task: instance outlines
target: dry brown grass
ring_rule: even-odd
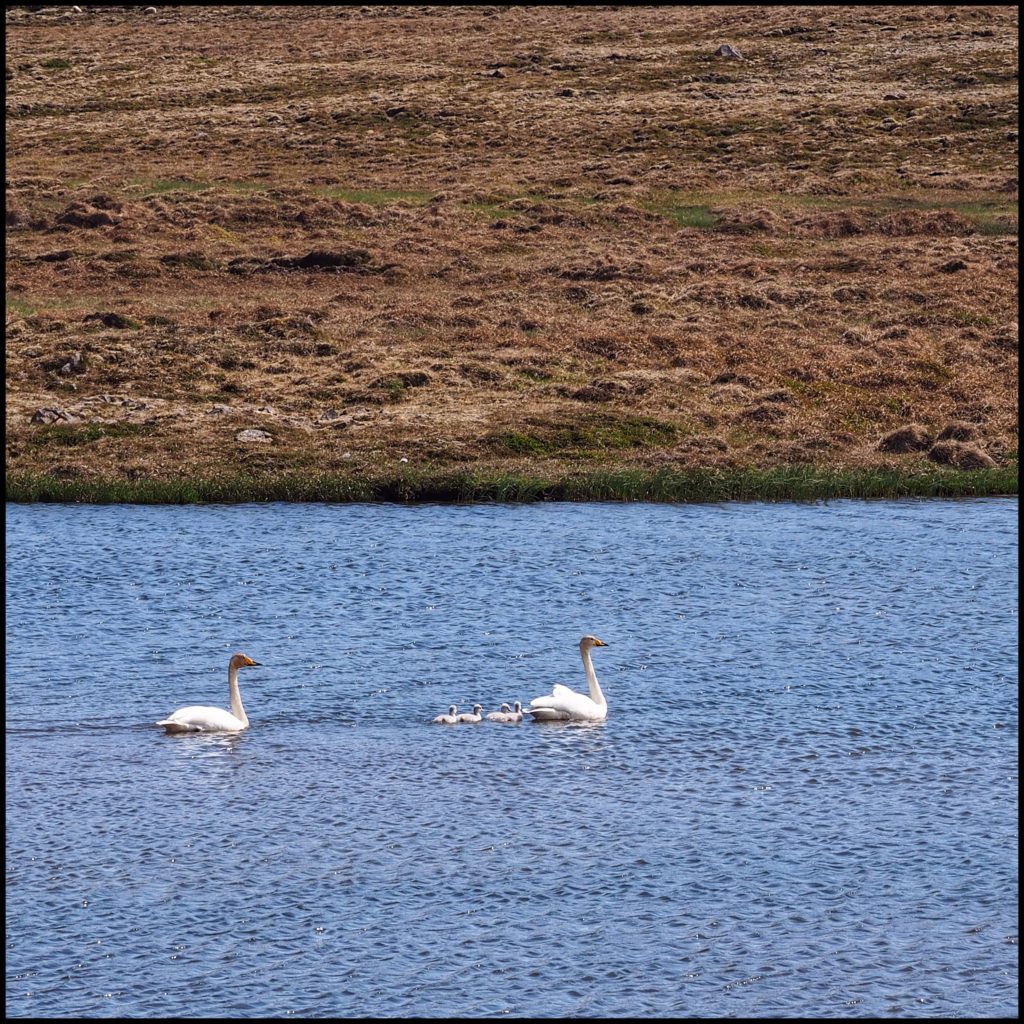
[[[945,444],[938,454],[970,466],[974,449],[1005,465],[1017,456],[1016,7],[706,7],[164,8],[154,17],[141,8],[7,9],[7,471],[129,478],[368,469],[397,464],[561,472],[573,466],[773,467],[806,463],[833,468],[930,466],[927,450],[886,451],[883,438],[911,423]],[[737,47],[743,61],[712,56],[722,41]],[[270,439],[238,440],[250,428]]]

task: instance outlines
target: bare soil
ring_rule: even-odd
[[[6,444],[7,472],[119,479],[372,470],[400,464],[562,473],[585,467],[767,468],[805,464],[836,469],[1010,465],[1017,461],[1017,8],[1013,6],[162,7],[7,8],[7,235]],[[742,56],[716,56],[724,43]]]

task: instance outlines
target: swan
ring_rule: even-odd
[[[243,653],[237,653],[229,661],[229,685],[231,713],[216,707],[198,706],[191,706],[179,709],[165,719],[154,724],[163,726],[167,734],[223,731],[236,732],[248,728],[249,724],[241,699],[238,683],[238,673],[241,667],[259,666],[260,664]]]
[[[432,720],[432,724],[454,724],[458,721],[457,714],[457,706],[453,704],[450,706],[447,714],[439,715]]]
[[[473,709],[471,713],[462,713],[457,716],[457,722],[462,723],[479,723],[482,718],[483,705],[478,704],[474,704]]]
[[[522,702],[516,701],[511,709],[507,703],[502,703],[500,712],[493,712],[487,715],[487,720],[503,723],[518,723],[523,720],[522,707]]]
[[[533,699],[524,712],[533,716],[534,721],[603,721],[607,716],[607,702],[601,690],[591,659],[591,648],[608,646],[605,642],[594,636],[588,635],[580,639],[579,646],[588,682],[589,697],[560,684],[555,684],[551,694]]]

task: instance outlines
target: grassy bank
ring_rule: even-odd
[[[369,478],[338,474],[312,474],[304,476],[238,476],[231,479],[66,481],[40,474],[17,475],[7,478],[7,501],[19,502],[174,504],[266,502],[436,502],[473,503],[557,501],[635,501],[696,503],[730,501],[813,501],[850,498],[952,498],[1018,494],[1017,467],[965,471],[937,469],[915,474],[886,470],[832,471],[803,467],[767,470],[620,470],[580,473],[553,480],[514,474],[483,474],[469,471],[432,473],[411,471]]]

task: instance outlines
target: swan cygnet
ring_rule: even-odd
[[[238,672],[243,667],[251,667],[261,665],[243,653],[237,653],[229,661],[229,689],[231,712],[214,707],[202,706],[190,706],[182,708],[155,724],[164,727],[166,733],[236,732],[248,728],[250,724],[242,703],[238,682]]]
[[[523,721],[522,702],[516,701],[511,709],[506,702],[501,705],[502,710],[499,712],[493,712],[487,715],[488,720],[501,723],[512,724],[518,723]]]
[[[587,679],[589,696],[576,692],[561,684],[556,684],[553,688],[551,694],[533,699],[524,712],[532,716],[535,721],[577,721],[590,722],[603,721],[607,716],[607,702],[601,690],[591,659],[590,651],[595,647],[606,647],[606,643],[595,636],[587,635],[580,639],[579,647]]]
[[[432,719],[432,724],[456,724],[458,720],[458,715],[457,706],[453,704],[449,708],[448,713],[439,715]]]
[[[488,721],[503,722],[507,720],[507,716],[510,714],[512,709],[508,703],[501,703],[499,711],[492,712],[487,714],[486,718]]]
[[[479,704],[474,704],[473,709],[471,713],[462,713],[457,716],[457,722],[462,723],[479,723],[482,719],[483,706]]]

